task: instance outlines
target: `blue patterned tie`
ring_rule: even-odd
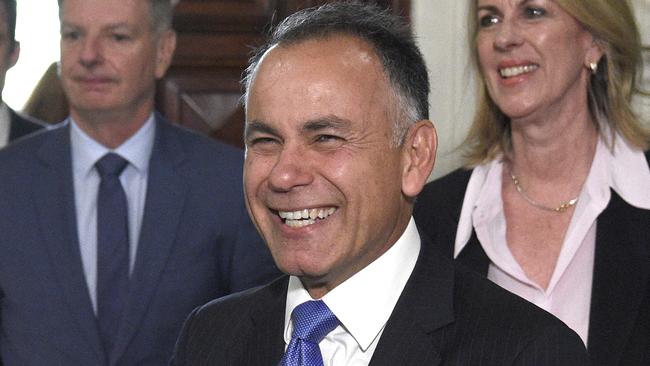
[[[318,344],[326,335],[337,327],[339,323],[337,318],[330,310],[324,302],[320,301],[307,301],[297,306],[292,312],[293,328],[292,338],[283,357],[278,366],[323,366],[323,360]]]
[[[128,163],[124,158],[114,153],[106,153],[96,164],[96,168],[101,178],[98,194],[97,209],[97,314],[100,333],[106,353],[110,353],[115,342],[121,318],[128,294],[129,280],[129,249],[127,203],[127,199],[119,178],[120,175]]]

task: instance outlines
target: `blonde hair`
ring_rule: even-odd
[[[597,124],[608,125],[612,136],[607,136],[611,142],[614,133],[619,133],[632,145],[642,150],[647,149],[650,143],[650,131],[645,128],[632,110],[631,103],[632,96],[640,91],[637,86],[642,70],[641,40],[629,0],[554,0],[561,8],[574,18],[597,39],[604,52],[603,56],[599,62],[596,74],[592,75],[588,87],[588,104],[592,117]],[[490,97],[483,79],[479,76],[477,107],[473,123],[463,145],[466,149],[465,158],[467,166],[475,166],[489,161],[501,154],[509,153],[511,146],[509,118],[503,114]],[[477,0],[470,0],[469,13],[469,39],[472,61],[480,76],[476,46],[476,36],[478,31]]]

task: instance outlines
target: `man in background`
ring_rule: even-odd
[[[579,337],[551,315],[443,258],[426,236],[420,236],[411,215],[414,202],[434,166],[437,133],[428,118],[429,85],[425,63],[407,27],[396,18],[372,5],[355,2],[337,2],[293,14],[277,27],[270,41],[254,56],[247,78],[244,184],[249,212],[285,276],[269,285],[216,300],[192,312],[179,339],[172,364],[179,366],[239,365],[328,365],[463,365],[504,366],[508,365],[571,366],[587,364],[587,354]]]
[[[194,308],[210,299],[266,282],[276,276],[275,265],[246,214],[241,183],[243,152],[172,125],[154,111],[155,82],[165,74],[175,49],[176,36],[171,26],[173,8],[168,0],[60,0],[61,52],[60,78],[70,105],[70,116],[62,125],[14,144],[0,152],[0,300],[0,350],[3,366],[58,365],[166,365],[185,316]]]
[[[1,92],[4,87],[6,72],[15,65],[19,57],[20,51],[20,44],[15,40],[16,17],[16,0],[0,0],[0,148],[19,138],[44,127],[43,123],[27,116],[22,116],[7,106],[2,100]]]

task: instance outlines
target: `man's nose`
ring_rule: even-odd
[[[79,57],[79,62],[83,65],[87,67],[91,67],[101,62],[103,58],[103,49],[102,42],[98,38],[94,37],[86,37],[82,42]]]
[[[312,163],[309,158],[309,152],[302,148],[289,146],[285,146],[280,153],[270,174],[268,181],[271,189],[280,192],[287,192],[298,187],[309,185],[313,181],[313,177]]]

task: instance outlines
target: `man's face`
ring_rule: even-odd
[[[384,253],[400,236],[410,218],[410,207],[402,193],[403,149],[391,145],[395,115],[394,98],[380,62],[371,46],[361,40],[347,36],[332,36],[324,39],[310,40],[287,46],[275,46],[264,56],[251,84],[246,113],[246,153],[244,180],[247,203],[254,222],[269,246],[279,268],[289,274],[300,276],[312,295],[329,291]]]
[[[61,79],[73,113],[116,112],[134,113],[152,110],[156,78],[162,78],[169,64],[175,44],[173,32],[169,31],[158,35],[153,29],[150,16],[150,5],[148,0],[64,0],[61,5]]]
[[[3,0],[0,0],[0,93],[4,86],[6,72],[15,64],[19,55],[19,48],[17,44],[12,50],[12,39],[10,39],[8,24],[8,20],[5,5]]]

